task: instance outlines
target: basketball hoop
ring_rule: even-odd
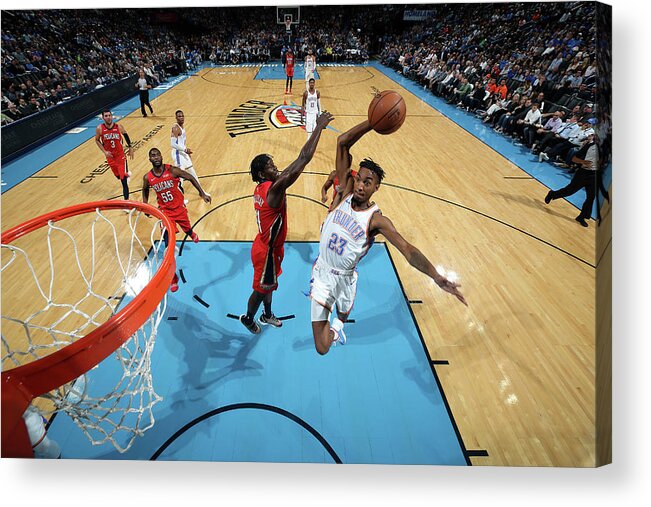
[[[2,233],[3,314],[2,319],[2,457],[32,457],[32,447],[22,416],[35,398],[50,409],[37,408],[46,415],[61,411],[69,415],[95,445],[109,441],[121,452],[127,451],[135,438],[154,425],[152,406],[162,399],[154,392],[151,374],[151,354],[158,326],[165,310],[166,294],[175,271],[175,227],[160,210],[150,205],[131,201],[101,201],[72,206],[37,217]],[[95,393],[91,368],[103,369],[111,353],[119,366],[114,368],[118,382],[110,375],[108,393]],[[11,305],[12,316],[6,315],[5,299],[13,286],[23,295],[33,289],[34,293]],[[167,249],[162,238],[166,230],[169,238]],[[19,241],[28,234],[30,241]]]

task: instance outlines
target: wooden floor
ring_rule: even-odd
[[[352,150],[355,162],[369,156],[385,168],[387,176],[375,200],[408,240],[418,246],[435,265],[458,273],[469,309],[437,289],[430,279],[411,268],[394,248],[390,248],[407,295],[424,303],[412,306],[432,358],[450,361],[436,368],[466,448],[488,450],[489,457],[472,457],[473,465],[566,466],[593,466],[595,462],[595,226],[583,230],[574,220],[578,210],[562,199],[547,207],[543,202],[547,189],[534,179],[507,178],[525,175],[519,168],[410,93],[402,90],[409,114],[401,130],[389,136],[368,133]],[[256,68],[205,69],[152,101],[156,115],[143,119],[137,111],[121,120],[133,141],[143,140],[132,163],[132,198],[140,200],[141,178],[149,168],[147,150],[160,147],[166,162],[170,162],[169,135],[176,108],[185,112],[188,141],[202,185],[213,197],[212,206],[205,205],[190,188],[190,217],[194,222],[212,208],[222,206],[202,220],[196,230],[202,239],[252,240],[257,232],[250,197],[254,187],[248,172],[249,162],[257,153],[271,153],[280,169],[295,159],[307,136],[298,128],[268,130],[231,138],[225,128],[228,113],[250,99],[283,104],[283,83],[253,79]],[[81,180],[105,160],[92,139],[39,172],[38,176],[57,175],[58,179],[30,178],[2,195],[2,230],[48,211],[79,202],[121,197],[120,185],[109,172],[82,184]],[[342,132],[364,119],[372,89],[399,89],[398,85],[373,68],[323,68],[319,68],[322,106],[334,114],[333,127]],[[321,184],[334,166],[336,132],[325,131],[315,157],[289,194],[289,240],[317,240],[325,211],[319,202]],[[3,309],[20,301],[20,287],[2,286]],[[301,79],[296,79],[293,100],[300,105]]]

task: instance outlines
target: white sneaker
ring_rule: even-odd
[[[334,334],[333,341],[333,345],[331,346],[335,346],[338,344],[342,345],[342,346],[346,344],[347,339],[345,334],[342,329],[341,331],[336,331],[335,329],[331,328],[333,330]]]

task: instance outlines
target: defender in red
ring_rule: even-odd
[[[178,232],[177,224],[196,243],[200,240],[192,228],[184,202],[184,196],[179,187],[181,178],[190,181],[198,191],[203,200],[207,203],[211,202],[210,194],[205,193],[197,179],[191,174],[177,167],[167,164],[163,164],[161,152],[156,148],[152,148],[149,152],[149,159],[152,164],[152,168],[143,178],[142,194],[144,203],[148,203],[150,187],[155,191],[159,208],[169,219],[175,223],[175,232]],[[178,277],[176,273],[170,287],[172,292],[178,291]],[[164,235],[164,240],[167,247],[169,239],[166,231]]]
[[[131,141],[124,127],[120,124],[114,123],[111,110],[106,109],[102,111],[103,124],[97,125],[95,139],[96,143],[105,156],[108,164],[116,178],[120,180],[122,184],[123,194],[123,199],[128,200],[129,196],[129,189],[128,185],[130,175],[122,142],[123,137],[127,143],[127,154],[131,160],[134,156],[131,147]]]
[[[314,155],[322,131],[334,117],[325,110],[317,120],[316,127],[311,137],[303,147],[297,159],[281,172],[277,168],[271,156],[267,154],[260,154],[253,159],[250,166],[252,180],[258,184],[253,195],[258,231],[251,250],[251,257],[254,269],[253,291],[248,301],[247,313],[240,316],[240,320],[251,333],[257,334],[262,331],[254,318],[261,304],[264,303],[264,311],[259,323],[281,328],[282,323],[272,312],[272,295],[278,286],[278,277],[282,272],[281,265],[284,255],[284,245],[287,233],[287,214],[286,191],[298,178]]]
[[[295,56],[292,49],[288,48],[285,54],[284,59],[283,65],[286,73],[286,85],[285,94],[291,94],[293,82],[294,70],[295,60]]]

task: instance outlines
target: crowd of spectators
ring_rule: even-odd
[[[289,34],[284,25],[277,23],[276,7],[155,9],[3,11],[2,48],[2,125],[7,124],[106,85],[137,74],[140,69],[144,70],[150,84],[155,85],[165,78],[207,61],[217,64],[261,63],[280,58],[290,46],[300,61],[310,48],[321,62],[358,62],[368,60],[371,47],[378,44],[376,33],[392,32],[401,20],[403,6],[314,6],[301,8],[300,24],[293,25]]]
[[[400,33],[382,37],[381,61],[452,104],[476,115],[499,132],[512,138],[517,145],[525,145],[542,160],[549,160],[570,168],[573,154],[594,135],[596,91],[595,5],[583,2],[535,4],[472,4],[451,6],[441,5],[427,6],[435,14],[428,20]]]
[[[542,158],[555,156],[556,140],[548,134],[567,135],[566,123],[575,122],[583,127],[591,114],[596,80],[594,4],[582,3],[419,5],[431,15],[424,20],[410,22],[403,20],[404,5],[313,6],[301,8],[300,24],[293,25],[290,34],[277,20],[275,7],[161,9],[3,11],[2,50],[2,125],[136,74],[141,68],[152,85],[207,60],[216,64],[253,62],[258,63],[280,58],[290,46],[300,62],[309,49],[316,54],[318,62],[356,62],[368,60],[370,54],[380,54],[381,60],[450,102],[477,114],[496,129],[532,147]],[[572,110],[578,106],[581,114],[573,118]]]

